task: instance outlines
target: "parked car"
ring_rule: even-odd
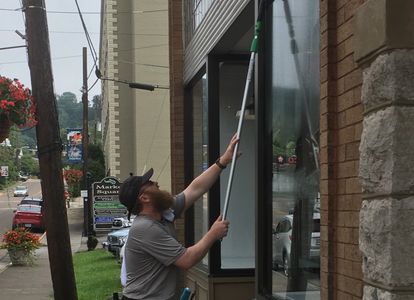
[[[273,269],[277,270],[280,266],[283,270],[285,275],[288,276],[291,268],[290,264],[292,236],[293,216],[294,215],[290,214],[285,216],[280,220],[275,229],[273,229]],[[320,261],[320,213],[313,213],[313,226],[311,236],[311,240],[309,252],[309,260],[305,261],[301,260],[301,268],[305,268],[318,269]]]
[[[131,219],[129,220],[125,217],[120,217],[114,218],[113,222],[112,223],[112,230],[114,230],[129,227],[132,225],[132,222],[134,218],[134,216],[131,216]]]
[[[42,207],[38,205],[27,204],[18,205],[13,218],[12,227],[13,229],[19,226],[30,228],[34,228],[43,230],[45,229],[43,217],[43,212]]]
[[[16,186],[14,192],[14,197],[24,197],[29,195],[28,192],[28,188],[25,186]]]
[[[119,259],[120,257],[120,252],[122,247],[125,243],[127,239],[130,228],[131,227],[128,227],[117,230],[116,230],[110,233],[108,233],[106,241],[102,243],[103,248],[104,248],[111,252],[115,257]]]
[[[26,175],[22,173],[19,173],[18,175],[18,179],[21,181],[27,181],[29,177]]]
[[[19,205],[27,204],[32,205],[44,206],[43,205],[43,200],[42,198],[32,197],[26,197],[21,200]]]

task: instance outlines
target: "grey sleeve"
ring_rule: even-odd
[[[183,246],[174,238],[164,230],[158,226],[151,226],[142,237],[141,241],[142,243],[142,249],[166,266],[173,264],[185,251],[187,249]]]
[[[184,209],[185,205],[185,195],[183,192],[175,196],[175,203],[173,208],[174,212],[175,218],[179,218],[181,215]]]

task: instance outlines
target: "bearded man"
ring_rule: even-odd
[[[235,135],[231,140],[224,154],[211,166],[204,172],[196,178],[192,182],[184,191],[174,197],[169,193],[159,189],[158,183],[150,180],[153,174],[152,168],[141,176],[130,176],[121,184],[119,197],[122,204],[128,208],[129,216],[133,214],[137,215],[132,224],[125,247],[124,259],[126,274],[126,283],[124,287],[122,300],[140,300],[147,299],[172,300],[177,298],[176,292],[177,288],[178,269],[189,269],[199,262],[203,258],[214,243],[227,235],[229,222],[219,216],[208,232],[193,246],[186,248],[176,240],[176,235],[174,225],[174,220],[179,217],[198,199],[211,188],[223,169],[231,162],[235,146],[239,140]]]

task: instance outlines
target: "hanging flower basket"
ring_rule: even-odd
[[[0,117],[0,143],[2,142],[9,136],[10,130],[11,125],[9,120],[7,118],[1,119]]]
[[[15,125],[21,128],[28,127],[32,127],[37,124],[36,117],[36,106],[30,90],[27,88],[16,79],[11,79],[0,75],[0,141],[3,141],[9,134],[11,125]]]

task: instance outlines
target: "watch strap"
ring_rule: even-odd
[[[220,163],[220,158],[218,158],[215,162],[215,163],[220,169],[224,170],[226,167],[226,166]]]

